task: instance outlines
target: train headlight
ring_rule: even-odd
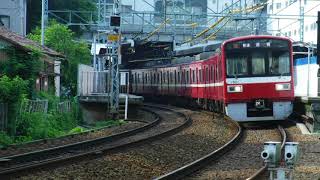
[[[230,94],[231,93],[243,92],[243,86],[241,85],[229,85],[231,86],[227,86],[227,90]]]
[[[291,90],[291,86],[290,83],[283,83],[279,84],[276,84],[275,88],[278,92],[279,91]]]

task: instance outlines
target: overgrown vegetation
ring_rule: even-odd
[[[18,111],[18,107],[21,101],[26,95],[27,91],[27,87],[28,81],[26,81],[17,76],[17,77],[13,78],[9,78],[9,77],[5,75],[1,77],[0,78],[0,102],[7,103],[8,105],[8,133],[12,135],[16,134],[15,133],[15,124],[16,126],[15,119],[16,118]]]
[[[118,126],[126,123],[126,121],[122,120],[106,120],[104,121],[99,121],[95,123],[95,127],[97,128],[104,127],[109,127]]]
[[[62,86],[66,89],[71,89],[71,95],[74,96],[76,95],[77,77],[77,72],[78,64],[90,64],[91,60],[90,49],[89,51],[88,45],[84,42],[77,42],[74,38],[74,34],[67,26],[59,24],[53,20],[48,27],[45,32],[45,44],[49,47],[66,56],[66,60],[62,62]],[[36,28],[33,32],[28,35],[28,39],[29,38],[35,41],[40,42],[41,38],[41,32],[40,28]]]

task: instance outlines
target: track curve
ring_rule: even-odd
[[[176,179],[180,179],[190,174],[206,165],[207,163],[208,162],[214,159],[218,159],[220,155],[224,154],[230,148],[237,143],[241,136],[243,131],[241,126],[236,122],[229,119],[227,120],[230,120],[237,127],[238,131],[234,137],[224,145],[223,146],[208,154],[184,166],[168,173],[159,177],[155,178],[155,180],[159,180]]]

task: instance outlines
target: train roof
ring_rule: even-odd
[[[272,39],[285,40],[292,42],[291,39],[290,39],[286,37],[275,36],[267,35],[250,35],[248,36],[244,36],[232,38],[227,40],[222,43],[222,47],[223,46],[227,43],[237,41],[239,41],[251,39],[261,39],[268,38]]]

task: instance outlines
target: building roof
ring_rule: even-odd
[[[42,46],[38,43],[20,35],[11,31],[8,29],[4,27],[0,26],[0,39],[4,40],[10,43],[24,51],[30,52],[34,49],[36,49],[40,50],[43,54],[48,56],[50,57],[65,58],[65,56],[45,46]]]

